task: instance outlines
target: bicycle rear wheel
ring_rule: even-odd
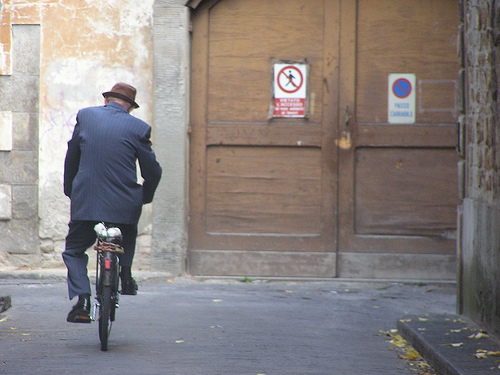
[[[112,301],[112,291],[111,286],[102,285],[101,298],[99,310],[99,335],[101,343],[101,351],[107,351],[107,347],[109,335],[111,330],[112,320],[112,308],[113,310]]]

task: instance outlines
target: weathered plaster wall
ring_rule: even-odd
[[[132,113],[153,126],[153,0],[7,0],[1,2],[0,47],[0,75],[9,75],[13,73],[12,36],[12,24],[35,24],[41,27],[40,53],[39,124],[38,200],[39,234],[41,243],[40,264],[47,267],[62,264],[60,255],[63,249],[69,215],[69,201],[62,193],[62,176],[65,151],[75,123],[75,117],[79,108],[103,104],[101,93],[110,89],[115,82],[123,81],[134,85],[138,90],[137,101],[142,107]],[[149,268],[152,226],[152,207],[145,207],[141,223],[141,234],[137,251],[136,266],[140,268]],[[155,142],[153,128],[153,141],[155,149],[163,147]],[[11,265],[21,265],[22,261],[18,260]]]
[[[67,0],[45,4],[41,11],[43,36],[42,43],[40,147],[40,231],[43,253],[59,262],[68,220],[68,200],[63,195],[61,189],[61,175],[66,144],[74,127],[76,111],[82,107],[103,104],[101,93],[110,89],[115,82],[123,81],[133,85],[138,89],[137,101],[142,107],[132,113],[152,125],[152,0],[136,0],[120,1],[114,0],[92,1]],[[139,246],[137,250],[136,266],[146,266],[149,249]],[[150,225],[143,222],[141,233],[151,235]],[[147,208],[142,218],[147,218]],[[140,239],[138,244],[145,244]]]
[[[500,233],[500,121],[499,113],[500,105],[498,78],[500,73],[500,5],[498,1],[490,0],[460,0],[460,12],[463,22],[459,47],[459,55],[463,68],[461,75],[463,79],[463,114],[460,118],[462,140],[460,144],[464,161],[460,164],[463,178],[462,183],[463,205],[459,214],[461,233],[459,248],[460,261],[458,310],[499,334],[500,330]]]

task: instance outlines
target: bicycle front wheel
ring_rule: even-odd
[[[101,351],[107,351],[108,340],[111,329],[112,322],[111,321],[112,297],[112,293],[111,286],[107,286],[103,285],[101,292],[101,298],[99,312],[99,335],[101,343]]]

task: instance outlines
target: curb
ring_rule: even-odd
[[[24,280],[41,281],[39,280],[54,281],[66,281],[66,270],[62,269],[38,269],[34,270],[25,269],[21,270],[0,270],[0,283],[5,281],[20,280],[18,281]]]
[[[67,269],[47,269],[25,270],[0,270],[0,283],[11,281],[35,281],[58,282],[67,282]],[[133,271],[133,277],[139,282],[155,281],[158,282],[167,282],[174,277],[171,273],[163,272]],[[95,278],[95,270],[88,269],[88,275],[92,282]]]
[[[499,364],[500,356],[500,345],[497,338],[488,335],[477,325],[469,319],[461,315],[435,314],[423,315],[407,315],[398,320],[397,325],[398,331],[427,361],[440,375],[474,375],[491,374],[500,371]]]

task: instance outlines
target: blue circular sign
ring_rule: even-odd
[[[403,99],[407,97],[411,94],[412,88],[410,81],[404,78],[399,78],[393,83],[392,90],[395,96],[399,98]]]

